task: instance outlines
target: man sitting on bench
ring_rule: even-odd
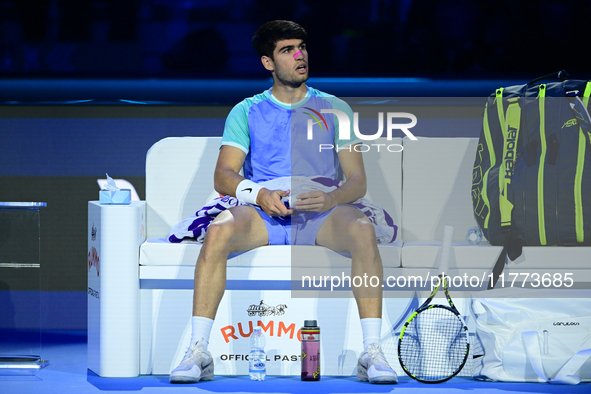
[[[215,190],[224,195],[230,195],[261,208],[245,205],[233,207],[221,212],[209,226],[197,262],[195,271],[191,344],[180,365],[170,373],[171,383],[191,383],[214,378],[213,359],[207,349],[211,328],[226,286],[226,265],[229,254],[243,252],[265,245],[321,245],[340,253],[350,253],[352,260],[352,276],[377,276],[382,281],[383,269],[373,225],[360,210],[350,204],[366,194],[366,177],[361,153],[353,149],[329,150],[323,155],[312,155],[305,165],[317,175],[333,179],[338,179],[337,164],[341,169],[347,181],[330,193],[315,191],[292,197],[292,206],[288,209],[281,199],[290,195],[290,190],[270,190],[261,186],[259,182],[295,175],[292,171],[291,110],[301,101],[327,97],[351,112],[346,104],[332,96],[307,86],[308,72],[307,33],[300,25],[289,21],[271,21],[260,27],[255,34],[252,41],[264,67],[272,73],[273,86],[267,91],[242,101],[234,107],[227,118],[214,177]],[[386,360],[379,346],[382,321],[382,287],[353,287],[362,327],[364,350],[359,359],[357,378],[374,383],[397,383],[397,376]],[[339,147],[344,147],[353,142],[339,140],[334,128],[319,137]],[[243,167],[244,177],[238,174]]]

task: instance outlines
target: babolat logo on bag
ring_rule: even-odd
[[[505,148],[506,152],[504,159],[505,167],[505,179],[509,179],[512,177],[514,168],[516,149],[517,128],[509,126],[508,125],[508,129]]]
[[[580,325],[579,322],[564,322],[558,321],[553,323],[554,326],[578,326]]]

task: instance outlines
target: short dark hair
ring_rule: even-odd
[[[266,23],[259,27],[255,33],[252,39],[253,46],[259,57],[266,56],[273,59],[273,52],[278,41],[290,39],[300,39],[305,42],[307,39],[307,33],[304,28],[295,22],[283,20],[275,20]]]

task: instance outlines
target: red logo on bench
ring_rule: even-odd
[[[94,246],[93,245],[88,253],[88,271],[90,272],[91,268],[94,266],[96,270],[97,274],[97,276],[99,276],[100,268],[100,259],[98,253],[98,252]]]

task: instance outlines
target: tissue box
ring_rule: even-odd
[[[99,200],[100,204],[107,205],[129,205],[131,201],[131,189],[122,189],[115,191],[105,190],[101,190],[99,194]]]

